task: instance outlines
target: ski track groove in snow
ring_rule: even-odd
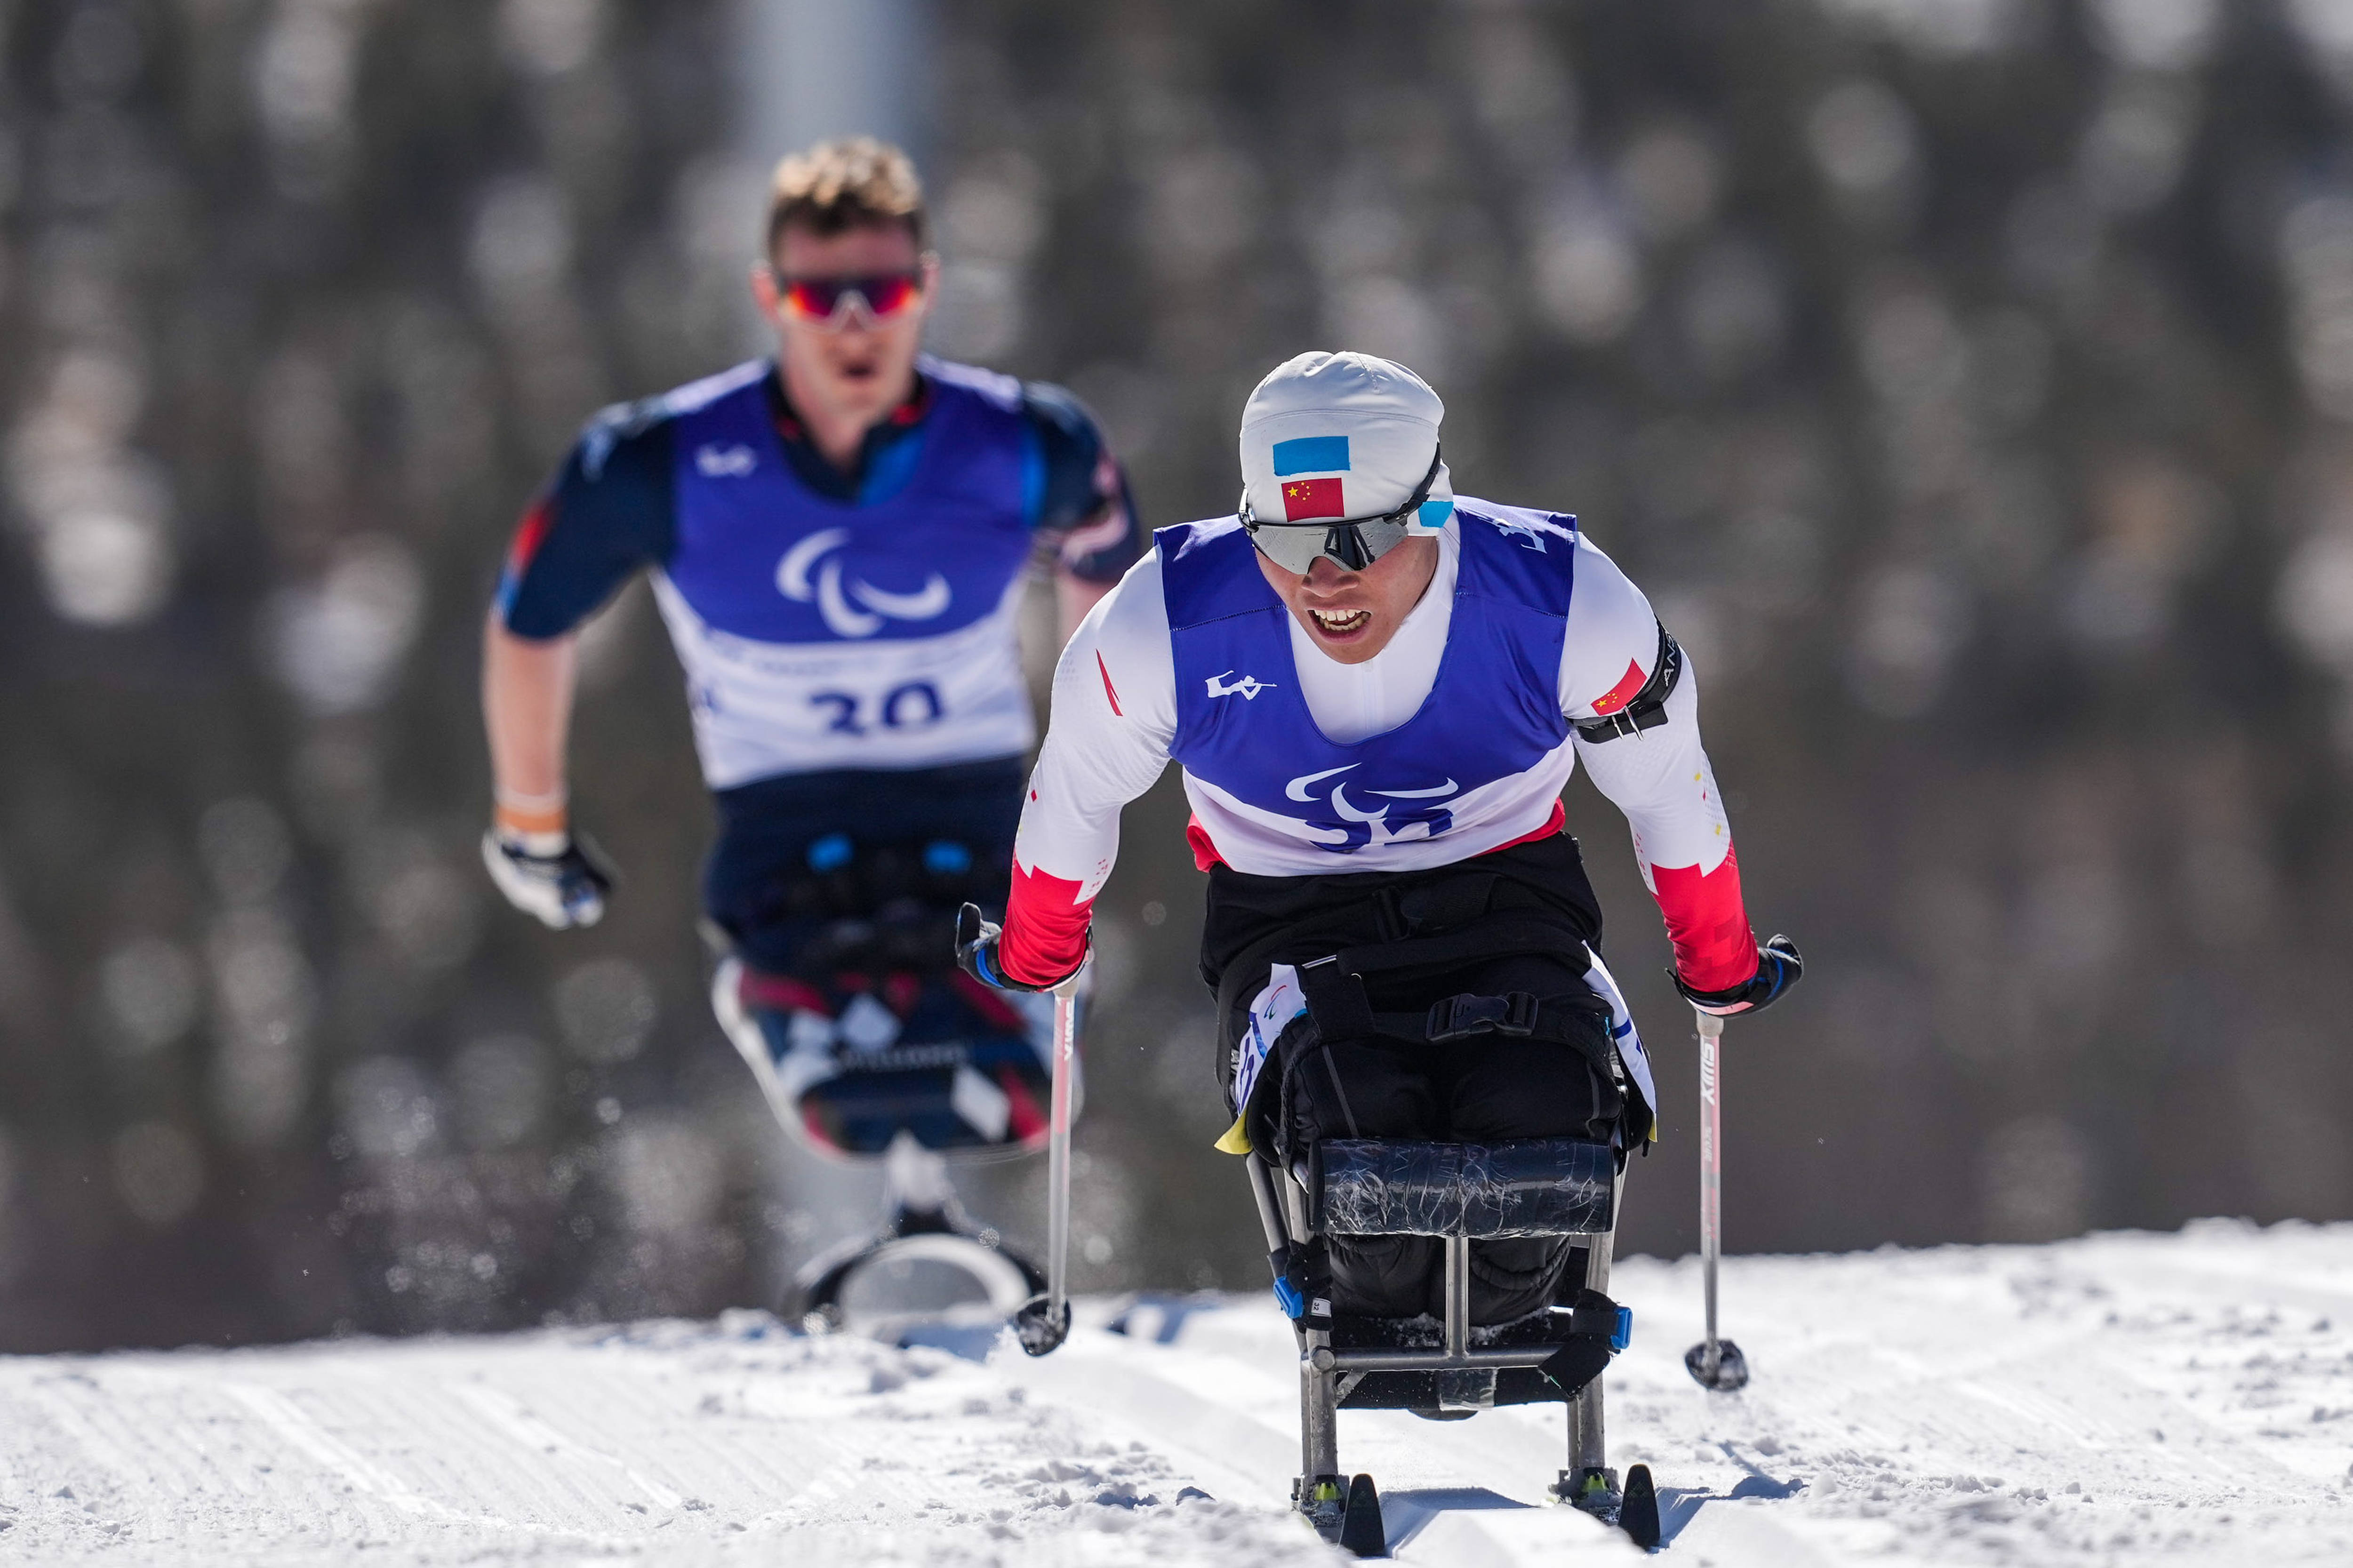
[[[1343,1562],[1287,1514],[1296,1458],[1296,1363],[1288,1329],[1261,1295],[1145,1303],[1127,1336],[1103,1331],[1117,1303],[1082,1302],[1079,1331],[1057,1355],[1030,1362],[1001,1342],[984,1363],[937,1348],[789,1334],[765,1314],[469,1340],[346,1341],[268,1350],[0,1358],[0,1563],[217,1564],[938,1563],[952,1568],[1232,1568]],[[1737,1568],[2353,1564],[2353,1226],[2204,1225],[2174,1236],[2110,1235],[2056,1245],[1726,1260],[1724,1321],[1756,1368],[1747,1392],[1712,1396],[1688,1381],[1680,1356],[1700,1330],[1696,1265],[1625,1259],[1613,1289],[1637,1312],[1637,1341],[1609,1374],[1612,1463],[1650,1462],[1660,1481],[1671,1561]],[[1558,1407],[1533,1405],[1440,1426],[1391,1411],[1342,1415],[1342,1464],[1377,1477],[1399,1560],[1453,1565],[1631,1563],[1639,1555],[1613,1531],[1538,1500],[1564,1458]]]

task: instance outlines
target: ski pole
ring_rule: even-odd
[[[1054,1025],[1049,1147],[1049,1225],[1046,1292],[1027,1301],[1017,1313],[1013,1326],[1023,1350],[1031,1356],[1045,1356],[1064,1342],[1071,1324],[1067,1276],[1070,1215],[1070,1153],[1072,1089],[1075,1074],[1076,973],[1054,990]]]
[[[1074,1076],[1076,999],[1068,984],[1055,993],[1055,1052],[1052,1068],[1049,1167],[1050,1186],[1048,1298],[1051,1319],[1058,1324],[1057,1340],[1068,1329],[1068,1259],[1071,1198],[1070,1158],[1072,1080]]]
[[[1701,1218],[1705,1339],[1686,1352],[1685,1365],[1697,1383],[1715,1391],[1734,1391],[1745,1386],[1749,1377],[1744,1356],[1736,1345],[1718,1332],[1718,1272],[1721,1244],[1722,1140],[1721,1017],[1694,1008],[1700,1051],[1701,1121],[1699,1133],[1701,1170]]]

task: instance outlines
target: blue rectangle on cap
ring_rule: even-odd
[[[1283,477],[1304,472],[1323,473],[1350,470],[1349,438],[1343,435],[1290,439],[1275,443],[1271,451],[1275,477]]]

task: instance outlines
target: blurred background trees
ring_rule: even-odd
[[[1415,364],[1448,399],[1448,458],[1464,492],[1577,512],[1693,651],[1756,918],[1800,938],[1814,975],[1787,1005],[1730,1035],[1730,1231],[1746,1249],[2035,1237],[2219,1213],[2335,1217],[2353,1207],[2348,1085],[2328,990],[2353,913],[2342,784],[2353,756],[2353,12],[2324,0],[1783,0],[1759,5],[974,3],[903,12],[907,85],[948,269],[934,347],[1075,388],[1105,419],[1155,525],[1230,507],[1236,410],[1267,366],[1304,348],[1357,346]],[[639,588],[589,631],[575,809],[628,872],[606,925],[555,938],[498,906],[473,859],[486,795],[473,687],[479,623],[512,521],[592,409],[712,370],[755,348],[741,279],[758,245],[766,103],[757,16],[723,0],[0,0],[0,1346],[15,1349],[495,1326],[771,1302],[794,1260],[870,1221],[871,1188],[789,1152],[708,1015],[692,891],[708,827],[671,661]],[[1082,1285],[1258,1288],[1260,1242],[1220,1131],[1193,950],[1200,902],[1172,779],[1134,810],[1100,919],[1104,973],[1079,1171]],[[1620,818],[1580,781],[1568,806],[1612,918],[1609,949],[1662,1067],[1666,1141],[1632,1187],[1626,1245],[1672,1253],[1691,1244],[1691,1052]],[[1034,1172],[975,1181],[973,1205],[1018,1236],[1035,1226]]]

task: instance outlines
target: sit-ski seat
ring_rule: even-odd
[[[1293,1501],[1326,1538],[1366,1557],[1387,1551],[1377,1489],[1368,1476],[1347,1477],[1338,1466],[1336,1416],[1339,1408],[1406,1408],[1440,1419],[1461,1418],[1498,1405],[1561,1401],[1567,1405],[1567,1463],[1549,1490],[1554,1498],[1600,1515],[1654,1543],[1658,1528],[1646,1470],[1622,1493],[1606,1463],[1600,1370],[1629,1338],[1630,1317],[1605,1296],[1623,1169],[1618,1151],[1605,1144],[1567,1138],[1479,1144],[1331,1139],[1314,1146],[1287,1171],[1255,1153],[1247,1161],[1281,1300],[1300,1340],[1303,1467]],[[1444,1318],[1388,1319],[1335,1313],[1316,1262],[1326,1236],[1435,1236],[1444,1241]],[[1555,1304],[1508,1324],[1474,1328],[1469,1319],[1471,1241],[1531,1236],[1567,1237],[1582,1254],[1582,1267],[1573,1259]]]

